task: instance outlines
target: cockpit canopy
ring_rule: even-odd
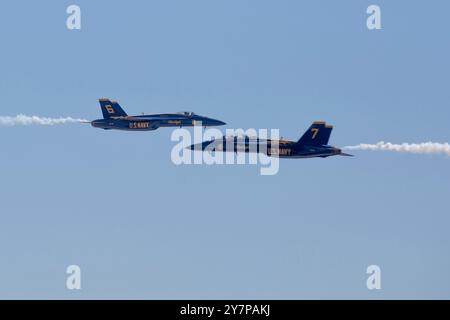
[[[194,116],[195,114],[194,112],[184,111],[183,112],[179,112],[175,113],[178,114],[188,116]]]

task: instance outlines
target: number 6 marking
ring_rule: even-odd
[[[105,108],[106,108],[108,113],[110,114],[114,114],[115,112],[112,106],[110,105],[106,105]]]

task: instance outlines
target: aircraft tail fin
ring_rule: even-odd
[[[304,134],[298,141],[297,144],[309,145],[314,146],[327,145],[333,128],[332,126],[326,124],[326,122],[316,121],[309,128]]]
[[[108,119],[112,117],[125,117],[128,115],[127,114],[116,101],[111,101],[110,99],[104,98],[100,98],[99,101],[103,115],[104,119]]]

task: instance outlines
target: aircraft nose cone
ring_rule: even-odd
[[[226,125],[226,123],[222,121],[215,119],[211,119],[211,125],[214,126],[219,126]]]
[[[201,144],[193,144],[189,146],[184,147],[186,148],[184,149],[191,150],[201,150],[202,146],[201,148]]]

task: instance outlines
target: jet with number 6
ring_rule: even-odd
[[[155,130],[161,127],[182,127],[200,125],[207,127],[208,126],[219,126],[227,124],[218,120],[198,115],[192,112],[183,112],[160,114],[145,114],[133,116],[129,116],[121,107],[118,102],[106,98],[102,98],[98,100],[103,114],[103,119],[98,119],[90,122],[93,127],[100,128],[106,130],[114,129],[118,130],[137,131],[148,131]]]

